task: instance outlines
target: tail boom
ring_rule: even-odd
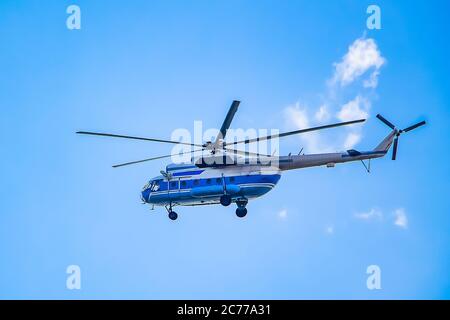
[[[334,167],[338,163],[342,163],[354,161],[366,160],[370,159],[383,157],[387,152],[383,150],[363,151],[360,152],[355,150],[347,150],[349,151],[338,153],[331,153],[315,154],[303,155],[283,156],[279,157],[278,163],[279,169],[283,171],[310,167],[321,166]]]

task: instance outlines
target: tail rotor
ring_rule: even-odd
[[[402,129],[398,130],[394,125],[378,113],[376,117],[384,123],[393,130],[395,130],[395,137],[393,141],[393,145],[392,160],[396,160],[398,145],[398,141],[401,134],[404,133],[408,132],[426,124],[426,122],[424,121],[419,122],[404,129]]]

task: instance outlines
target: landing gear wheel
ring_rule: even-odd
[[[247,213],[247,209],[245,207],[243,208],[237,208],[236,211],[236,215],[240,218],[241,218],[245,217]]]
[[[176,220],[178,216],[176,212],[172,211],[170,211],[168,215],[168,217],[172,220]]]
[[[220,201],[221,205],[225,206],[229,206],[231,204],[232,200],[230,195],[223,195],[220,197]]]

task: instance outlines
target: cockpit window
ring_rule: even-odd
[[[155,180],[157,181],[153,181],[151,185],[151,191],[158,191],[160,188],[160,180]]]
[[[150,187],[151,183],[152,182],[148,182],[147,185],[146,183],[142,189],[143,191],[148,189]]]

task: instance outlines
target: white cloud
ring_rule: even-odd
[[[289,106],[284,109],[284,114],[286,121],[290,127],[295,127],[295,129],[302,129],[310,127],[310,121],[307,113],[306,108],[301,108],[298,102],[294,105]],[[308,133],[300,134],[300,138],[305,145],[305,149],[312,153],[319,152],[323,151],[320,146],[319,136],[317,132],[312,132]]]
[[[285,115],[296,127],[301,128],[305,128],[309,127],[309,120],[307,115],[306,108],[302,108],[301,109],[299,101],[294,105],[288,106],[285,110]]]
[[[299,137],[304,144],[305,149],[307,153],[333,152],[339,150],[345,150],[352,149],[361,139],[361,127],[357,125],[352,125],[347,127],[347,131],[345,135],[327,139],[318,132],[303,133]],[[306,107],[301,107],[299,102],[284,109],[284,114],[288,127],[299,129],[307,128],[320,123],[319,119],[324,119],[330,116],[326,106],[322,105],[314,114],[314,117],[310,118]],[[368,110],[371,103],[361,96],[358,96],[346,104],[336,113],[336,117],[342,121],[348,121],[368,117]],[[310,123],[315,121],[317,123]]]
[[[315,114],[315,119],[319,122],[323,122],[329,120],[330,116],[330,114],[326,105],[322,105],[317,111]]]
[[[408,221],[406,213],[404,209],[403,208],[399,208],[394,211],[394,213],[395,219],[394,224],[399,227],[405,229],[408,227]]]
[[[356,40],[349,46],[348,51],[339,63],[334,63],[335,71],[331,83],[334,84],[338,83],[342,86],[348,85],[360,77],[370,69],[375,69],[370,76],[370,81],[365,84],[365,87],[370,87],[375,88],[377,84],[377,78],[379,74],[379,70],[386,61],[379,50],[376,43],[373,39],[368,39],[360,38]]]
[[[333,86],[328,86],[321,105],[316,108],[308,108],[298,102],[284,109],[284,114],[288,127],[295,129],[300,129],[327,123],[335,118],[341,121],[349,121],[363,118],[368,119],[371,103],[364,91],[358,91],[354,99],[342,104],[338,97],[347,95],[335,90],[344,91],[342,87],[351,83],[363,76],[366,76],[359,89],[368,88],[376,88],[381,67],[386,61],[373,39],[367,39],[363,37],[357,39],[349,46],[348,51],[343,57],[340,62],[334,63],[335,67],[333,77],[327,82]],[[332,133],[318,131],[299,135],[299,139],[303,142],[306,153],[312,153],[335,152],[354,148],[362,140],[362,127],[359,123],[339,129]]]
[[[350,121],[360,119],[367,119],[369,115],[368,112],[370,108],[370,101],[358,95],[354,99],[343,105],[337,113],[336,117],[342,121]],[[362,137],[361,132],[361,127],[352,125],[347,129],[351,131],[348,132],[344,142],[344,147],[346,150],[351,149],[358,143],[359,143]]]
[[[373,208],[369,211],[365,212],[360,212],[355,214],[354,217],[358,219],[367,220],[378,219],[382,219],[383,215],[381,211],[377,209]]]
[[[361,134],[357,133],[353,133],[352,132],[348,133],[344,143],[344,148],[347,150],[352,149],[361,139]]]
[[[333,234],[334,234],[334,227],[330,225],[331,226],[328,226],[325,228],[325,232],[330,235]]]
[[[279,218],[284,220],[285,219],[287,218],[287,213],[288,213],[286,209],[283,209],[278,212],[278,216]]]
[[[354,217],[358,219],[369,221],[374,220],[382,220],[383,218],[383,212],[375,208],[372,208],[372,209],[366,212],[361,212],[354,214]],[[407,229],[408,225],[408,220],[405,209],[403,208],[397,208],[399,209],[395,209],[393,213],[394,219],[393,223],[394,225],[404,229]]]
[[[342,121],[348,121],[360,119],[365,119],[369,116],[368,112],[371,106],[370,101],[358,95],[354,99],[343,105],[337,114],[337,118]]]
[[[377,70],[373,71],[375,72],[372,72],[369,78],[369,79],[364,80],[363,85],[366,88],[376,88],[378,84],[378,75],[381,73]]]

